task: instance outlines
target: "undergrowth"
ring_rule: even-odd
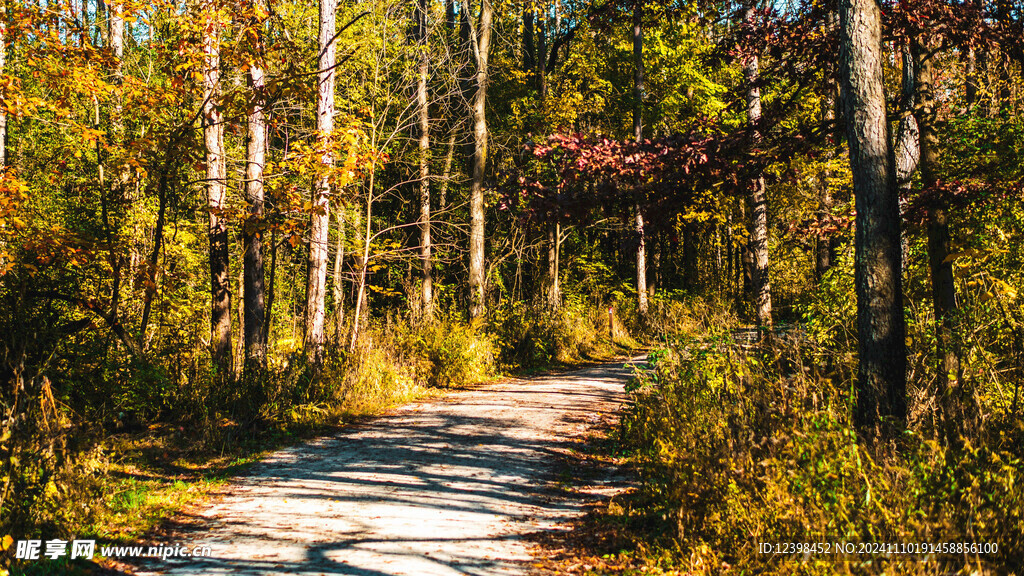
[[[667,341],[663,348],[652,353],[653,370],[641,373],[630,387],[630,403],[620,425],[621,447],[640,470],[640,492],[606,511],[606,522],[619,523],[645,543],[625,555],[640,556],[641,573],[664,574],[894,574],[1011,573],[1024,564],[1024,424],[1011,410],[1012,385],[991,386],[976,380],[985,426],[951,446],[926,416],[932,380],[927,363],[917,360],[910,384],[911,418],[907,431],[887,445],[865,446],[851,420],[855,366],[845,349],[834,345],[845,333],[831,328],[809,336],[799,330],[778,338],[772,350],[745,349],[732,342],[726,325],[710,331],[706,325]],[[885,555],[863,552],[862,543],[905,547],[922,543],[954,546],[950,553]],[[764,543],[778,547],[792,543],[817,545],[814,552],[766,554]],[[911,336],[924,343],[913,351],[928,353],[927,321],[917,321]],[[966,348],[967,374],[975,373],[985,350]],[[971,553],[971,545],[997,545],[995,553]],[[840,553],[838,545],[853,544],[854,554]],[[830,347],[819,344],[828,336]]]
[[[200,362],[183,363],[178,371],[126,357],[123,363],[112,357],[104,372],[112,377],[110,393],[72,409],[75,399],[62,396],[48,375],[56,371],[46,367],[31,375],[22,370],[8,376],[19,395],[3,397],[5,417],[0,435],[1,538],[95,538],[104,542],[137,542],[172,514],[199,499],[270,450],[414,399],[488,380],[505,372],[571,364],[616,353],[637,346],[619,320],[614,320],[615,340],[608,339],[607,312],[573,300],[561,312],[515,305],[493,311],[489,323],[474,327],[454,317],[425,320],[384,318],[371,320],[351,350],[341,345],[329,347],[321,366],[311,366],[302,355],[277,346],[265,373],[225,379]],[[72,570],[71,564],[46,562],[25,565],[34,570]],[[11,564],[9,554],[0,554],[0,571]]]

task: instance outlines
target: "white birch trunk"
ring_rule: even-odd
[[[334,41],[337,0],[320,0],[319,39],[320,55],[318,65],[317,103],[316,124],[318,140],[323,149],[321,161],[323,172],[318,176],[313,194],[313,213],[311,217],[311,232],[305,327],[305,348],[307,353],[316,363],[321,360],[324,336],[326,282],[329,240],[329,210],[331,189],[328,174],[334,163],[332,148],[333,144],[334,116],[336,45]]]

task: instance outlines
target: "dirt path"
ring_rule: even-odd
[[[198,516],[206,532],[188,536],[188,545],[206,544],[212,548],[213,558],[154,564],[137,574],[219,575],[224,574],[271,574],[383,576],[508,575],[528,573],[530,555],[522,534],[555,528],[579,512],[582,503],[558,495],[555,457],[597,421],[612,416],[623,399],[623,385],[631,372],[619,362],[556,375],[503,381],[474,390],[455,393],[442,400],[409,405],[390,415],[272,455],[228,488],[225,495]]]

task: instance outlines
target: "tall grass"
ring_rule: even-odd
[[[654,355],[655,367],[632,384],[631,406],[621,424],[622,437],[642,469],[642,512],[668,535],[659,545],[685,573],[832,574],[837,572],[877,574],[1002,573],[1024,565],[1024,429],[1019,418],[1005,412],[1006,398],[986,396],[983,408],[987,425],[955,447],[948,446],[926,418],[914,417],[903,436],[884,446],[864,446],[851,422],[855,365],[850,354],[833,347],[845,332],[829,328],[829,348],[797,334],[767,353],[748,352],[732,344],[727,333],[719,338],[678,338]],[[837,554],[836,543],[896,545],[952,543],[952,553],[903,555]],[[921,363],[909,386],[915,414],[921,414],[930,381],[926,363]],[[831,551],[795,554],[765,554],[760,544],[825,543]],[[998,553],[971,553],[970,545],[997,545]],[[971,371],[978,350],[964,355]],[[917,329],[912,336],[927,341],[925,333]]]

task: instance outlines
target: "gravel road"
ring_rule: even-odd
[[[187,536],[188,545],[210,545],[213,557],[151,564],[138,574],[210,575],[336,575],[383,576],[516,575],[529,573],[531,555],[523,534],[558,528],[581,511],[582,502],[557,491],[557,454],[578,440],[592,424],[614,415],[624,397],[623,386],[632,371],[621,363],[601,365],[567,373],[503,381],[401,408],[391,414],[273,454],[234,482],[198,516],[203,530]]]

